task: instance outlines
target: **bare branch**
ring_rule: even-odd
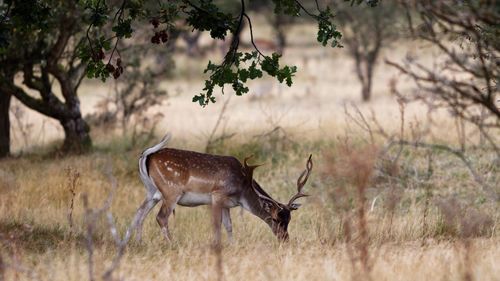
[[[223,118],[231,98],[231,95],[224,103],[222,107],[216,122],[210,134],[205,148],[205,152],[208,152],[209,148],[215,143],[216,143],[219,139],[220,141],[222,136],[218,138],[215,141],[213,138]],[[224,133],[223,136],[225,135]]]
[[[458,150],[452,148],[446,145],[440,144],[433,144],[422,142],[412,142],[405,140],[399,140],[401,141],[390,142],[385,149],[389,150],[391,146],[396,145],[401,145],[410,146],[418,148],[423,148],[443,151],[451,154],[455,156],[461,160],[465,165],[471,174],[473,178],[483,189],[487,193],[496,201],[500,201],[500,194],[497,194],[493,188],[487,184],[479,173],[474,169],[473,165],[466,155],[462,152]]]

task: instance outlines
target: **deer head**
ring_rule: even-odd
[[[251,179],[251,186],[259,198],[260,204],[267,215],[265,220],[271,228],[274,234],[282,241],[287,241],[289,238],[288,229],[287,231],[288,225],[291,219],[291,212],[297,210],[300,206],[300,204],[294,202],[299,198],[309,196],[303,193],[302,190],[308,179],[313,166],[312,159],[312,155],[310,155],[306,164],[306,169],[302,172],[297,181],[297,193],[289,200],[288,204],[283,204],[275,200],[264,191],[256,181],[252,179],[253,170],[260,165],[250,166],[246,163],[250,157],[245,158],[244,164],[245,174],[250,181]]]

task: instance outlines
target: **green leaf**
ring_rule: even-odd
[[[295,74],[297,70],[297,68],[296,66],[288,67],[290,66],[286,66],[278,72],[277,77],[280,83],[281,83],[286,80],[286,83],[289,87],[293,84],[292,77],[296,75]]]
[[[94,26],[99,27],[103,26],[109,19],[108,12],[109,14],[109,12],[105,3],[101,3],[101,1],[98,1],[94,3],[88,3],[88,5],[91,11],[90,19],[90,23]]]
[[[199,106],[204,106],[206,105],[205,100],[205,96],[204,94],[201,94],[194,96],[192,100],[193,102],[197,102],[201,105]]]
[[[133,32],[133,30],[131,26],[131,22],[132,20],[133,19],[129,18],[125,20],[119,19],[119,20],[117,25],[113,26],[112,30],[118,38],[130,38]]]
[[[220,11],[218,7],[209,0],[201,0],[199,9],[192,6],[187,12],[188,16],[186,20],[188,24],[192,26],[192,27],[201,31],[210,31],[211,37],[215,39],[219,39],[223,40],[226,36],[228,31],[234,32],[236,28],[237,24],[236,20],[232,16],[231,14],[227,14]]]
[[[248,70],[249,71],[249,75],[248,77],[253,80],[254,79],[263,77],[262,76],[262,71],[256,67],[258,66],[254,60]]]
[[[300,7],[296,1],[294,0],[273,0],[275,7],[274,12],[277,14],[283,13],[287,15],[294,16],[299,16],[300,14]]]
[[[342,46],[339,41],[341,39],[342,35],[337,29],[335,25],[332,22],[333,16],[329,7],[327,7],[326,10],[320,12],[320,14],[317,19],[318,21],[318,26],[317,41],[321,43],[325,47],[331,39],[331,47],[337,47],[341,48]]]
[[[193,97],[193,102],[197,102],[203,107],[215,101],[214,92],[215,86],[219,87],[223,89],[226,85],[230,85],[238,97],[249,92],[249,88],[244,84],[251,80],[261,78],[264,72],[271,76],[276,77],[281,84],[285,81],[288,86],[292,85],[293,77],[298,69],[294,66],[286,66],[281,69],[279,67],[280,54],[274,53],[270,56],[265,56],[262,60],[262,56],[258,52],[246,53],[240,53],[236,52],[232,63],[224,63],[220,65],[216,65],[210,61],[204,71],[211,76],[205,82],[205,87],[202,93]]]
[[[268,75],[275,77],[277,73],[279,69],[279,59],[281,56],[280,54],[274,53],[273,52],[272,57],[266,56],[262,62],[261,65],[262,70],[268,73]]]
[[[249,77],[251,72],[246,69],[241,69],[238,71],[239,79],[244,83],[245,83]]]

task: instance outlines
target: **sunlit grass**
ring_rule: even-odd
[[[426,153],[410,150],[405,152],[398,176],[403,179],[403,187],[384,181],[371,184],[366,191],[369,260],[372,264],[370,276],[375,280],[462,280],[464,255],[468,255],[474,280],[494,280],[500,276],[500,268],[495,264],[500,258],[499,239],[497,229],[499,220],[498,205],[480,190],[460,161],[447,154],[436,154],[434,161],[434,174],[428,182],[422,183],[420,177],[427,169]],[[0,162],[0,168],[6,176],[1,186],[0,215],[1,255],[8,264],[16,263],[21,264],[42,280],[81,280],[87,278],[87,252],[84,239],[86,233],[82,195],[87,193],[92,208],[101,206],[112,188],[106,173],[110,167],[118,182],[111,209],[119,230],[124,231],[144,196],[144,189],[137,176],[137,157],[140,151],[121,151],[103,146],[95,152],[82,156],[58,157],[33,155],[18,159],[8,159]],[[237,208],[232,209],[234,244],[223,243],[223,267],[225,280],[350,280],[357,277],[350,250],[353,244],[346,243],[341,221],[343,214],[336,205],[336,184],[324,174],[330,173],[329,155],[340,155],[338,140],[305,141],[289,146],[271,139],[265,139],[267,143],[231,142],[215,149],[217,153],[241,156],[255,154],[257,161],[267,162],[266,167],[256,170],[256,178],[267,191],[280,201],[287,201],[295,189],[295,182],[303,167],[308,153],[314,154],[315,168],[306,188],[312,196],[305,201],[301,209],[293,213],[289,229],[291,241],[281,246],[265,224],[252,215]],[[128,280],[216,280],[215,261],[211,246],[212,237],[209,207],[188,208],[178,207],[171,223],[174,240],[171,244],[164,240],[154,218],[158,206],[146,220],[142,245],[131,242],[119,269],[114,275]],[[456,197],[491,217],[493,223],[487,231],[478,234],[472,238],[470,250],[465,254],[461,238],[455,229],[445,222],[436,205],[436,200],[450,196]],[[104,218],[98,224],[94,235],[96,276],[100,276],[109,265],[117,251]],[[70,230],[68,218],[71,195],[68,182],[68,166],[81,173],[77,184],[73,214],[74,226]],[[391,188],[398,188],[401,193],[392,215],[387,208]],[[486,156],[472,152],[475,166],[491,170]],[[32,279],[29,274],[7,269],[7,281],[16,276],[21,280]],[[355,242],[359,230],[354,228],[352,235]],[[498,179],[494,176],[489,179],[494,185]]]

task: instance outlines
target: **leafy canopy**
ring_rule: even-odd
[[[104,81],[110,77],[118,78],[124,70],[120,63],[124,58],[120,58],[119,41],[132,36],[135,31],[134,24],[141,21],[149,21],[152,26],[151,44],[162,44],[168,42],[170,34],[177,25],[183,22],[194,30],[207,31],[214,40],[227,40],[230,34],[231,46],[221,63],[209,62],[204,72],[208,75],[205,86],[199,94],[193,97],[193,101],[203,106],[216,101],[214,93],[218,87],[223,91],[225,87],[231,87],[238,96],[250,92],[246,82],[268,75],[291,87],[297,70],[296,66],[281,65],[280,61],[281,55],[276,53],[265,55],[254,45],[252,24],[245,7],[245,0],[239,0],[239,13],[235,14],[222,9],[221,1],[209,0],[172,0],[168,1],[128,0],[78,0],[79,5],[84,9],[84,20],[88,26],[86,33],[87,43],[79,47],[78,56],[87,65],[86,74],[88,78],[98,78]],[[318,23],[317,41],[323,46],[342,47],[340,40],[342,36],[333,22],[335,17],[330,6],[323,7],[317,2],[306,1],[307,7],[298,0],[267,0],[274,3],[274,13],[295,17],[307,16]],[[248,23],[254,51],[243,53],[239,51],[239,37],[244,20]],[[18,12],[21,16],[33,17],[33,7],[43,1],[37,0],[29,1],[6,1],[7,5],[0,5],[2,18],[8,12],[5,8],[13,2],[16,9],[23,9],[23,3],[29,6],[28,13]],[[4,45],[8,44],[8,30],[3,23],[0,27],[0,54]],[[376,5],[377,0],[365,1],[369,6]],[[357,5],[363,1],[345,0]],[[49,5],[38,10],[51,9]],[[11,28],[24,28],[20,25]]]

